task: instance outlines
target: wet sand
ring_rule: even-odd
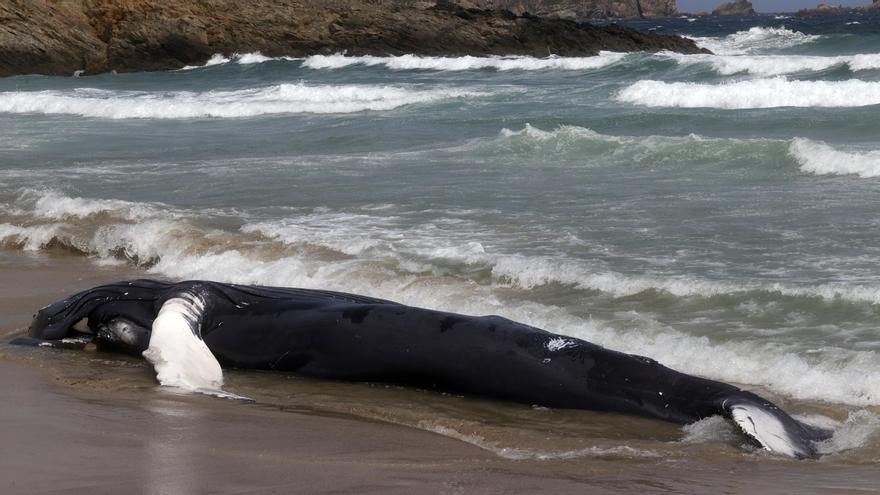
[[[322,381],[237,371],[228,375],[231,390],[251,392],[258,401],[252,404],[174,393],[157,387],[150,369],[141,359],[92,353],[16,348],[1,344],[0,353],[0,493],[110,493],[129,492],[157,494],[218,493],[768,493],[878,493],[880,482],[876,458],[855,463],[836,460],[791,461],[742,450],[737,445],[711,444],[684,447],[678,442],[679,428],[657,422],[584,412],[549,411],[408,389]],[[141,274],[127,267],[97,267],[82,257],[0,251],[0,333],[4,342],[26,324],[34,310],[79,289]],[[420,423],[420,418],[460,425],[466,432],[468,416],[481,418],[482,432],[498,430],[507,442],[522,432],[532,445],[545,436],[551,444],[582,445],[626,444],[653,455],[578,456],[570,459],[508,459],[479,442],[464,441],[392,422]],[[545,431],[528,423],[535,421],[555,426]],[[592,429],[578,429],[570,424],[593,422]],[[389,421],[379,421],[386,406]],[[585,430],[594,438],[577,438]]]

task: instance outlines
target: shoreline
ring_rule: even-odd
[[[872,459],[841,463],[839,456],[811,462],[782,459],[722,443],[680,444],[676,426],[624,416],[572,411],[534,411],[528,407],[397,387],[303,379],[290,375],[232,371],[228,376],[231,390],[260,391],[256,403],[248,404],[202,396],[173,393],[156,385],[153,373],[144,360],[124,356],[8,346],[5,342],[28,322],[30,314],[38,305],[82,287],[143,274],[128,266],[96,266],[88,258],[63,254],[30,254],[0,251],[0,336],[0,391],[7,406],[0,410],[3,458],[13,460],[0,467],[7,493],[37,493],[88,489],[97,493],[111,493],[123,486],[153,493],[175,492],[266,493],[276,490],[328,493],[353,490],[366,493],[408,493],[418,490],[440,493],[527,493],[550,490],[561,493],[702,493],[713,491],[780,493],[873,493],[880,480]],[[540,417],[554,430],[547,448],[560,448],[559,441],[634,446],[576,457],[516,457],[468,436],[471,427],[500,432],[498,438],[517,441],[516,415]],[[441,423],[456,426],[458,435],[402,422],[394,410],[411,407],[414,418],[439,410]],[[592,431],[592,438],[575,438],[579,431]],[[503,433],[506,422],[512,422],[513,436]],[[657,452],[652,455],[631,455],[637,451]],[[573,422],[584,423],[567,434]]]

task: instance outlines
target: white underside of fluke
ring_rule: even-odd
[[[758,441],[763,448],[769,451],[793,457],[804,457],[810,454],[800,449],[790,437],[783,424],[772,412],[752,404],[736,404],[731,407],[731,416],[744,433]]]
[[[164,386],[181,388],[188,391],[220,395],[223,382],[222,370],[218,362],[205,343],[199,336],[199,326],[205,306],[204,301],[196,294],[184,293],[165,302],[154,321],[148,349],[142,355],[155,367],[158,382]]]

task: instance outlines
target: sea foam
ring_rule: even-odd
[[[91,199],[68,196],[56,190],[50,189],[37,189],[27,188],[22,191],[17,201],[19,205],[26,205],[35,217],[59,220],[74,218],[85,218],[101,214],[106,214],[132,220],[146,218],[156,214],[156,208],[162,206],[118,200]],[[166,213],[171,212],[167,208]]]
[[[666,107],[740,109],[786,107],[854,107],[880,104],[880,82],[856,80],[834,81],[801,81],[778,78],[748,80],[719,84],[708,84],[685,82],[667,82],[651,80],[639,81],[621,90],[616,96],[617,101],[651,107]]]
[[[797,160],[800,165],[800,170],[814,175],[857,175],[864,178],[880,177],[880,151],[876,150],[864,151],[840,151],[824,143],[801,138],[793,139],[789,149],[789,154]]]
[[[24,227],[0,223],[0,243],[13,242],[38,249],[52,242],[78,246],[79,250],[98,259],[116,259],[121,255],[145,267],[149,272],[175,279],[211,279],[228,282],[328,289],[367,294],[415,305],[470,314],[495,314],[622,351],[651,356],[666,365],[684,371],[731,382],[757,384],[797,398],[827,400],[843,404],[880,405],[880,357],[873,351],[832,348],[805,354],[768,339],[743,339],[714,342],[647,318],[630,330],[576,315],[567,308],[525,299],[506,305],[498,294],[513,286],[528,289],[554,283],[624,295],[651,289],[696,297],[747,290],[779,291],[784,294],[836,298],[863,298],[880,303],[880,289],[830,285],[798,287],[753,286],[688,278],[632,276],[583,260],[507,254],[492,247],[489,238],[499,238],[480,225],[454,220],[455,228],[411,227],[392,216],[383,218],[381,212],[353,217],[351,213],[327,211],[287,219],[244,224],[244,234],[207,228],[202,220],[165,217],[159,209],[155,217],[134,221],[119,217],[89,230],[67,230],[51,219]],[[449,263],[463,263],[491,269],[491,279],[478,282],[464,275],[474,270],[448,270]],[[317,248],[346,251],[334,256],[309,256]],[[344,246],[344,239],[363,239],[359,247]],[[457,235],[468,239],[471,244],[461,242]]]
[[[703,54],[685,55],[665,52],[659,56],[672,58],[682,65],[709,64],[720,75],[731,75],[746,73],[764,77],[768,77],[807,72],[819,72],[833,68],[847,66],[852,72],[880,69],[880,54],[863,54],[843,56],[767,55],[713,55]]]
[[[378,56],[347,56],[343,54],[327,55],[317,55],[306,58],[303,63],[303,67],[314,69],[338,69],[355,65],[368,66],[381,66],[393,70],[465,71],[469,70],[492,69],[500,71],[520,70],[525,71],[548,70],[569,70],[573,71],[595,69],[605,67],[620,61],[627,55],[624,53],[602,51],[598,56],[584,57],[552,57],[540,58],[525,56],[512,56],[502,57],[498,56],[482,57],[469,56],[457,57],[436,57],[409,55],[382,57]]]
[[[236,63],[242,65],[248,65],[280,60],[287,61],[301,60],[294,57],[283,56],[281,57],[268,57],[259,52],[252,52],[250,53],[234,53],[228,57],[218,53],[209,58],[209,59],[204,65],[185,66],[179,70],[189,70],[220,65],[231,63]]]
[[[782,27],[759,27],[755,26],[745,31],[741,31],[722,37],[695,37],[694,39],[700,47],[706,48],[719,55],[729,55],[751,53],[767,50],[777,50],[817,41],[824,37],[817,35],[809,35]]]
[[[477,434],[465,434],[451,427],[429,421],[423,421],[418,424],[419,428],[462,441],[493,453],[502,458],[514,460],[536,460],[540,461],[581,458],[585,457],[608,458],[653,458],[660,457],[660,454],[650,450],[634,448],[626,445],[607,447],[600,447],[596,446],[572,450],[552,451],[545,451],[525,448],[500,446],[497,442],[490,441]]]
[[[229,118],[288,113],[346,113],[390,110],[407,105],[478,96],[477,92],[460,89],[425,89],[410,87],[375,85],[314,85],[299,83],[232,91],[183,92],[161,92],[112,91],[83,88],[67,91],[24,91],[0,92],[0,112],[15,113],[68,114],[97,118],[118,119],[147,118],[152,119]]]

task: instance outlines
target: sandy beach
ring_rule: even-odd
[[[425,430],[428,423],[416,421],[422,428],[406,426],[407,416],[396,410],[406,405],[417,415],[437,414],[436,420],[458,420],[464,431],[468,414],[502,426],[530,412],[530,408],[396,387],[390,388],[242,372],[229,374],[230,389],[255,396],[255,404],[174,393],[157,386],[148,363],[136,358],[95,353],[0,346],[0,390],[5,400],[0,412],[0,476],[3,493],[118,493],[122,490],[152,494],[229,493],[874,493],[880,481],[880,475],[862,451],[856,463],[839,455],[817,461],[791,461],[725,444],[681,445],[679,428],[652,421],[591,413],[557,411],[563,433],[566,421],[593,422],[593,438],[579,439],[595,446],[571,455],[540,455],[539,451],[493,448],[503,441],[483,442],[462,434],[459,439]],[[4,340],[21,331],[34,309],[67,293],[93,284],[139,275],[128,267],[97,267],[85,259],[62,254],[26,254],[3,251],[0,262],[0,315]],[[628,450],[601,450],[604,436],[636,446]],[[386,404],[388,422],[372,419]],[[498,433],[511,442],[510,431]]]

